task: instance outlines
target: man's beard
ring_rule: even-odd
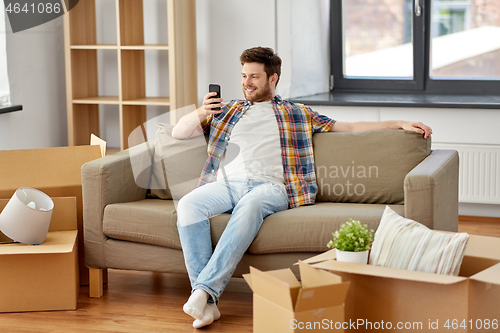
[[[244,86],[243,91],[246,99],[250,102],[254,103],[255,102],[260,102],[269,101],[273,98],[269,85],[266,85],[262,88],[256,89],[256,93],[251,96],[248,96]]]

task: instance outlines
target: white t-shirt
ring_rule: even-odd
[[[246,110],[232,130],[228,143],[224,157],[220,164],[217,176],[217,180],[240,178],[248,178],[259,179],[274,182],[284,187],[283,165],[281,153],[280,136],[277,121],[272,106],[272,102],[255,103]]]

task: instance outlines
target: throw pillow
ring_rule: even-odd
[[[162,199],[171,199],[178,200],[183,196],[193,190],[196,186],[202,170],[208,156],[206,138],[202,135],[194,138],[181,140],[173,138],[171,134],[172,133],[173,125],[162,123],[158,123],[155,143],[152,172],[150,186],[152,196]]]
[[[415,221],[401,217],[388,206],[386,206],[379,226],[376,232],[370,255],[369,263],[373,265],[448,275],[458,275],[469,237],[468,233],[449,233],[432,230],[425,226]]]

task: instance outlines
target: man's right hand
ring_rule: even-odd
[[[203,101],[203,105],[199,108],[199,113],[204,116],[208,116],[212,114],[217,114],[222,112],[222,109],[218,110],[213,110],[213,108],[217,108],[218,107],[220,108],[224,105],[222,104],[223,100],[222,98],[211,98],[216,95],[218,94],[215,92],[211,92],[207,94],[206,94]]]

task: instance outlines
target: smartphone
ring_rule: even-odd
[[[211,98],[221,98],[220,95],[221,97],[220,89],[220,85],[216,84],[210,84],[209,87],[209,92],[215,92],[218,94],[215,96]],[[214,110],[219,111],[220,109],[220,107],[219,107],[211,109]]]

